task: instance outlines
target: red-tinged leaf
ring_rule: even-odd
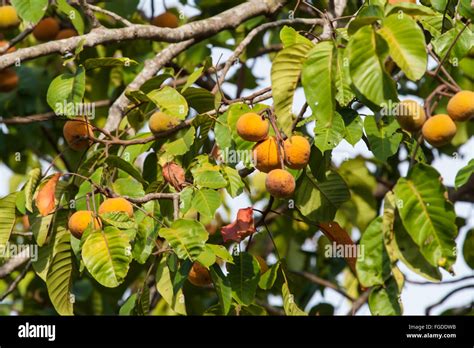
[[[236,220],[230,224],[222,227],[221,231],[223,238],[224,242],[231,241],[239,242],[252,234],[256,231],[254,224],[253,213],[253,207],[248,207],[250,208],[239,209]]]
[[[36,207],[37,205],[38,210],[42,216],[46,216],[55,210],[55,192],[57,183],[62,174],[56,173],[51,177],[47,183],[42,186],[37,195],[35,201]]]
[[[163,165],[163,175],[166,182],[167,182],[174,187],[177,191],[181,191],[182,188],[185,183],[185,172],[183,168],[179,165],[173,162],[170,162]]]
[[[351,250],[356,250],[356,246],[346,231],[336,222],[333,221],[331,222],[320,223],[319,226],[321,230],[331,241],[336,243],[337,245],[341,245],[345,246],[347,245],[351,246]],[[353,256],[351,257],[347,256],[345,258],[348,264],[352,271],[356,274],[356,270],[355,266],[357,257]]]

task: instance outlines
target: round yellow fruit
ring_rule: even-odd
[[[98,209],[99,214],[102,214],[112,212],[122,212],[127,213],[129,217],[133,217],[133,207],[131,203],[125,199],[120,197],[116,197],[118,198],[112,198],[106,199],[99,207],[99,211]]]
[[[82,235],[87,228],[93,224],[95,229],[99,229],[101,226],[100,220],[94,217],[94,212],[85,210],[83,211],[77,211],[69,218],[68,223],[68,227],[70,231],[76,238],[80,239]]]
[[[404,100],[397,104],[394,111],[396,119],[402,128],[403,129],[410,132],[415,132],[421,129],[423,125],[426,120],[426,115],[422,106],[417,102],[413,100]]]
[[[67,121],[64,125],[63,129],[63,133],[64,137],[70,148],[76,151],[80,151],[86,148],[92,144],[92,140],[87,138],[93,136],[93,130],[91,125],[87,122],[85,118],[78,118],[78,119]]]
[[[285,159],[287,164],[289,168],[296,169],[301,169],[305,167],[309,161],[311,150],[310,144],[306,138],[301,136],[292,136],[284,141]]]
[[[180,120],[163,112],[156,112],[150,117],[149,122],[149,127],[152,133],[158,133],[166,131],[171,129],[177,126],[180,122]]]
[[[73,29],[63,29],[59,31],[55,38],[55,40],[60,40],[70,38],[78,35],[78,33]]]
[[[253,148],[253,159],[255,167],[259,170],[266,173],[270,172],[271,170],[281,168],[281,163],[279,155],[283,156],[283,148],[280,147],[280,152],[278,149],[277,141],[275,137],[271,137],[256,144]]]
[[[19,17],[18,17],[16,9],[12,6],[3,6],[1,7],[0,8],[0,29],[6,29],[16,27],[19,25],[20,21]]]
[[[449,100],[447,107],[447,111],[449,116],[455,121],[459,121],[461,122],[466,121],[473,117],[474,117],[474,92],[472,91],[465,90],[457,93]]]
[[[293,176],[288,171],[281,169],[274,169],[268,173],[266,180],[266,189],[273,197],[278,198],[286,198],[292,196],[295,190],[295,180]]]
[[[212,284],[212,280],[210,274],[210,272],[203,266],[199,263],[195,261],[188,275],[188,280],[194,285],[200,287],[204,287],[209,285]]]
[[[151,23],[157,27],[176,28],[179,26],[179,21],[178,17],[174,14],[170,12],[166,12],[153,18]]]
[[[416,4],[416,0],[389,0],[388,3],[392,5],[399,3],[411,3]]]
[[[447,115],[443,114],[439,114],[431,117],[427,120],[423,126],[422,131],[423,136],[426,141],[435,147],[439,147],[447,144],[451,142],[456,133],[457,129],[455,124],[453,120]]]
[[[246,113],[239,117],[236,126],[237,132],[241,138],[248,141],[257,142],[263,140],[268,137],[269,127],[269,122],[265,118],[260,115],[256,113]]]
[[[19,78],[17,74],[14,69],[8,68],[7,69],[1,70],[0,73],[0,92],[6,93],[9,92],[13,91],[18,86],[19,82]]]
[[[60,27],[59,23],[56,19],[51,17],[48,17],[41,20],[35,27],[33,31],[33,36],[39,41],[49,41],[54,40],[60,31]]]

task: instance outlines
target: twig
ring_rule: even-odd
[[[98,20],[94,14],[94,12],[88,3],[87,0],[79,0],[80,5],[82,8],[85,14],[89,19],[93,28],[98,28],[102,27],[101,23]]]
[[[451,291],[440,300],[437,302],[431,305],[426,308],[425,313],[426,315],[430,315],[430,313],[433,308],[438,306],[442,304],[447,300],[453,295],[457,293],[466,289],[473,288],[474,288],[474,284],[469,284],[471,285],[466,285],[459,288],[457,288]]]
[[[89,4],[88,7],[95,12],[100,13],[101,13],[110,17],[127,27],[133,26],[133,23],[113,12],[94,5]]]
[[[369,297],[371,289],[367,289],[354,301],[351,310],[346,314],[349,316],[354,316],[357,312],[367,301]]]
[[[15,290],[20,282],[26,275],[30,268],[32,264],[32,261],[30,260],[22,271],[9,286],[5,292],[0,296],[0,302],[1,302],[10,294]]]
[[[0,47],[0,55],[4,54],[6,52],[12,47],[16,45],[16,44],[20,42],[30,34],[33,30],[35,26],[33,25],[29,25],[26,29],[14,38],[9,41],[8,44],[2,47]]]
[[[323,286],[332,289],[352,302],[355,302],[356,300],[337,285],[327,280],[305,271],[292,271],[290,270],[291,273],[298,275],[315,284]]]
[[[471,276],[467,276],[456,279],[449,280],[438,282],[420,281],[416,281],[408,279],[405,279],[406,282],[411,284],[418,285],[440,285],[451,284],[461,282],[465,280],[472,279],[474,279],[474,275],[469,275]]]

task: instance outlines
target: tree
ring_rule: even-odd
[[[367,301],[372,315],[400,315],[404,311],[400,298],[407,274],[416,273],[431,283],[447,283],[457,257],[474,267],[472,229],[462,242],[457,232],[467,223],[454,209],[455,202],[474,203],[474,158],[456,174],[455,187],[447,187],[432,162],[443,154],[459,156],[474,133],[472,8],[469,0],[408,2],[379,0],[324,2],[268,0],[194,2],[199,14],[188,19],[177,6],[156,17],[153,9],[138,9],[138,1],[40,1],[12,0],[0,9],[0,25],[3,35],[0,63],[1,160],[13,173],[9,194],[0,200],[0,243],[7,254],[0,263],[2,313],[43,314],[149,314],[282,315],[331,314],[335,309],[326,302],[307,308],[316,292],[336,291],[350,301],[354,315]],[[343,143],[364,145],[374,156],[349,158],[336,165],[334,150]],[[271,85],[262,88],[252,65],[260,57],[271,59]],[[211,48],[232,50],[229,59],[211,60]],[[304,89],[305,105],[295,105],[296,90]],[[269,294],[282,297],[282,306],[269,302]],[[250,204],[238,207],[236,197],[249,199]],[[314,251],[302,248],[310,240]],[[473,286],[454,289],[453,295]],[[411,270],[402,273],[401,263]]]

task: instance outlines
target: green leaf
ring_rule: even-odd
[[[425,44],[425,38],[423,32],[416,22],[409,16],[402,16],[395,14],[384,19],[382,23],[382,28],[377,31],[386,41],[388,45],[390,55],[396,63],[409,79],[415,81],[420,79],[425,73],[427,65],[427,56]]]
[[[128,215],[128,213],[119,211],[114,211],[116,212],[110,212],[99,214],[101,220],[105,223],[112,226],[116,227],[120,229],[132,229],[136,228],[136,224],[135,223]]]
[[[432,41],[433,48],[440,58],[444,58],[448,53],[448,49],[450,49],[449,54],[449,60],[452,64],[457,66],[460,60],[464,58],[468,53],[472,46],[473,39],[473,34],[469,28],[464,29],[464,24],[458,23],[455,27],[447,31],[437,38]],[[450,48],[455,39],[457,41],[451,49]]]
[[[198,262],[209,270],[210,265],[211,266],[215,263],[217,259],[213,249],[209,248],[207,244],[206,243],[204,251],[198,256],[197,261]]]
[[[336,104],[335,100],[336,90],[334,83],[337,78],[336,70],[337,64],[337,60],[335,48],[332,41],[324,41],[315,45],[308,54],[308,59],[304,62],[301,79],[305,94],[308,104],[313,112],[313,117],[316,121],[315,134],[315,144],[322,152],[334,148],[342,140],[344,132],[344,124],[340,115],[335,112]]]
[[[474,269],[474,229],[472,229],[467,232],[464,242],[463,247],[463,253],[464,259],[467,265],[472,269]]]
[[[225,247],[226,246],[220,245],[210,244],[206,244],[206,248],[208,248],[212,250],[215,255],[227,263],[233,263],[233,257]]]
[[[113,155],[111,155],[106,159],[105,163],[106,163],[111,167],[116,168],[122,170],[143,184],[146,184],[146,182],[142,177],[141,173],[131,164],[120,157]]]
[[[342,106],[347,106],[355,97],[355,96],[350,87],[351,82],[350,75],[349,64],[349,60],[346,54],[348,50],[337,47],[337,58],[335,61],[335,77],[336,95],[335,97],[338,103]]]
[[[227,315],[230,309],[232,302],[232,291],[231,284],[228,278],[224,275],[222,271],[218,265],[214,265],[210,270],[210,275],[215,287],[216,292],[219,298],[219,303],[222,315]]]
[[[41,169],[39,168],[34,168],[36,169],[31,170],[28,176],[27,182],[26,182],[24,190],[25,194],[25,207],[31,212],[33,212],[33,208],[32,206],[33,200],[33,196],[36,188],[41,178]]]
[[[368,301],[370,310],[373,315],[402,315],[402,309],[401,304],[399,301],[399,290],[396,282],[392,276],[387,282],[384,287],[380,286],[373,288],[370,293]]]
[[[364,124],[365,132],[367,136],[371,150],[376,158],[384,162],[390,157],[397,153],[400,144],[403,138],[403,134],[398,132],[399,125],[395,118],[390,118],[386,124],[384,120],[377,122],[375,117],[369,115],[365,117]]]
[[[442,277],[438,267],[430,264],[421,253],[419,248],[405,229],[399,217],[395,220],[394,229],[395,245],[399,259],[411,270],[429,280],[434,281],[440,281]]]
[[[38,23],[43,17],[48,7],[48,0],[12,0],[11,3],[17,11],[19,17],[25,21],[30,22],[34,24]]]
[[[382,217],[378,217],[373,221],[363,233],[360,241],[361,251],[362,255],[357,258],[356,267],[358,279],[363,286],[367,288],[376,285],[383,285],[385,280],[389,277],[391,272],[390,261],[384,243],[384,237],[382,229]]]
[[[215,96],[211,92],[207,90],[202,88],[188,87],[185,91],[181,90],[182,95],[185,97],[188,103],[189,107],[195,109],[198,113],[203,114],[209,111],[214,109],[214,100]]]
[[[194,181],[195,185],[202,187],[207,188],[217,189],[226,187],[228,185],[227,181],[221,173],[217,170],[207,170],[203,169],[203,170],[200,169],[196,171],[193,171]]]
[[[198,189],[200,190],[195,190],[191,204],[191,207],[197,210],[201,214],[207,217],[213,218],[216,210],[218,209],[221,204],[221,197],[218,191],[207,189]]]
[[[275,263],[277,264],[272,265],[265,273],[261,275],[259,282],[259,287],[264,290],[270,290],[273,286],[276,280],[278,275],[278,271],[280,267],[280,263]]]
[[[122,283],[127,275],[131,259],[131,247],[128,235],[113,226],[109,226],[102,230],[93,231],[89,235],[82,246],[82,258],[86,267],[93,277],[102,285],[106,287],[116,287]]]
[[[226,187],[226,189],[229,194],[232,198],[234,198],[238,196],[242,193],[245,186],[243,182],[241,177],[236,169],[226,166],[225,167],[224,165],[222,175],[223,173],[224,177],[228,183]]]
[[[48,105],[54,110],[56,114],[60,115],[64,113],[67,117],[72,117],[76,116],[74,112],[76,108],[74,107],[64,107],[65,102],[69,106],[70,103],[75,104],[81,103],[84,96],[86,84],[86,77],[84,67],[79,66],[75,74],[67,73],[57,76],[51,83],[48,89],[47,98]]]
[[[162,228],[159,232],[160,237],[165,238],[170,244],[177,256],[181,259],[188,259],[195,261],[204,249],[205,247],[205,243],[209,236],[208,232],[200,222],[193,220],[181,219],[173,222],[170,228]]]
[[[416,164],[409,173],[407,178],[400,178],[394,189],[401,218],[405,228],[428,262],[434,266],[441,266],[449,270],[456,260],[455,249],[456,245],[454,239],[457,234],[457,228],[455,222],[456,216],[452,204],[445,199],[446,188],[441,184],[439,173],[433,167],[423,164]]]
[[[202,74],[204,67],[202,67],[197,69],[188,77],[188,78],[185,84],[180,91],[182,95],[192,84],[193,84],[197,81]]]
[[[300,309],[297,305],[294,300],[294,296],[291,293],[289,289],[288,284],[287,282],[284,282],[282,286],[283,305],[284,309],[286,315],[291,316],[307,316],[307,313]]]
[[[67,0],[58,0],[57,3],[59,12],[62,13],[68,17],[68,18],[72,23],[77,32],[81,35],[85,34],[84,33],[84,27],[85,27],[83,18],[78,10],[72,6],[68,4]]]
[[[183,155],[188,152],[194,142],[195,138],[195,133],[196,131],[194,127],[190,127],[184,134],[173,141],[164,144],[162,148],[165,151],[166,155],[173,156],[178,156]]]
[[[173,285],[171,277],[169,268],[167,264],[167,258],[163,257],[160,262],[157,268],[156,277],[157,281],[156,286],[157,290],[166,302],[171,308],[175,312],[179,314],[186,315],[185,298],[181,288],[176,294],[173,289]]]
[[[177,117],[178,119],[183,120],[185,119],[189,111],[187,101],[178,91],[168,85],[159,90],[154,90],[148,93],[147,95],[158,108],[163,112],[171,116]]]
[[[347,49],[348,51],[349,65],[352,83],[362,95],[377,106],[382,106],[386,101],[390,100],[394,101],[397,100],[396,86],[394,82],[384,69],[383,60],[388,50],[386,43],[377,34],[371,26],[366,26],[358,30],[350,39]]]
[[[361,7],[358,13],[356,18],[349,22],[348,31],[349,35],[353,35],[355,33],[362,27],[369,25],[383,18],[384,14],[382,7],[379,5],[366,5]]]
[[[303,63],[312,46],[304,44],[295,44],[285,48],[277,54],[272,64],[271,77],[272,92],[275,112],[278,116],[277,122],[279,127],[285,133],[289,135],[291,130],[292,122],[292,112],[293,98],[299,79]]]
[[[228,273],[229,271],[228,277],[230,281],[233,295],[235,300],[244,305],[250,305],[254,300],[260,276],[260,268],[256,259],[251,254],[244,252],[242,252],[237,255],[234,255],[234,264],[227,265]]]
[[[346,184],[339,174],[332,172],[328,173],[326,180],[317,181],[307,170],[298,181],[295,203],[302,215],[312,221],[332,221],[338,208],[346,201],[350,198],[350,194]]]
[[[70,234],[66,228],[67,222],[67,211],[62,211],[57,214],[55,221],[55,232],[54,245],[52,249],[52,257],[46,279],[46,283],[50,300],[57,312],[61,315],[73,315],[73,308],[72,279],[72,253],[70,239]]]
[[[103,58],[90,58],[85,61],[84,65],[86,70],[91,70],[99,68],[112,67],[123,67],[123,66],[127,67],[133,65],[137,65],[138,63],[137,61],[124,57],[118,58],[108,57]]]
[[[51,225],[53,221],[54,213],[43,217],[39,214],[35,215],[30,215],[29,217],[31,224],[31,229],[36,242],[40,247],[43,246],[47,238]]]
[[[343,118],[345,128],[344,137],[347,142],[353,146],[357,144],[362,137],[363,133],[363,122],[361,118],[354,109],[344,109],[340,111]]]
[[[459,3],[458,10],[460,15],[466,18],[471,20],[471,23],[474,19],[474,9],[472,5],[470,0],[460,0]]]
[[[132,252],[133,257],[139,264],[144,264],[150,255],[155,245],[155,241],[158,236],[159,223],[152,218],[155,207],[159,205],[155,201],[151,201],[142,206],[145,212],[138,210],[135,214],[138,225],[137,233],[134,242]],[[152,216],[147,215],[146,212]]]
[[[13,228],[15,224],[16,218],[15,214],[16,206],[16,200],[17,192],[10,194],[4,198],[0,199],[0,250],[6,248],[6,244],[8,243]]]
[[[474,173],[474,159],[471,159],[466,166],[460,169],[457,174],[455,180],[455,187],[458,188],[463,185],[467,183],[469,179]]]
[[[415,16],[433,16],[437,13],[430,8],[425,6],[413,3],[407,2],[399,2],[392,5],[388,4],[385,10],[386,16],[397,13],[397,15],[401,16],[401,12],[408,15]]]
[[[314,44],[308,39],[302,35],[297,32],[294,28],[287,26],[285,26],[281,29],[280,34],[280,39],[282,42],[285,48],[295,44],[304,44],[309,46],[313,46]]]
[[[134,179],[130,178],[118,178],[112,185],[114,192],[122,196],[126,196],[134,198],[141,197],[145,194],[143,188],[142,184]]]

